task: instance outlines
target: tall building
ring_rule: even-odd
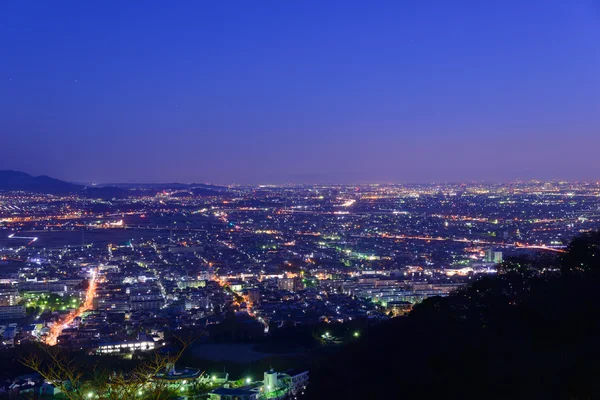
[[[255,305],[260,303],[260,290],[257,288],[250,288],[252,289],[248,289],[248,298],[252,304],[256,304]]]
[[[499,264],[503,262],[503,255],[502,251],[498,251],[495,249],[491,248],[486,251],[485,261],[491,263]]]
[[[296,278],[282,278],[278,279],[278,286],[279,290],[286,290],[291,292],[295,292],[304,289],[304,287],[302,279],[298,277],[294,277]]]
[[[2,287],[0,290],[0,306],[12,306],[17,305],[20,300],[19,293],[17,289],[12,287]]]

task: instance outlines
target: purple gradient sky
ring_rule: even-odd
[[[237,183],[332,182],[347,183],[538,179],[600,179],[600,4],[599,0],[411,1],[143,1],[6,1],[0,3],[0,169],[13,169],[75,181],[122,182],[190,182]]]

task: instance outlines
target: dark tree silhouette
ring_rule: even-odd
[[[318,359],[311,371],[311,383],[308,388],[310,398],[342,398],[349,399],[372,398],[468,399],[592,399],[600,396],[600,367],[597,361],[600,356],[600,321],[598,317],[600,309],[600,233],[594,232],[575,239],[562,256],[510,259],[501,266],[502,274],[481,279],[445,298],[431,297],[415,307],[407,317],[395,318],[372,329],[336,354]]]
[[[575,273],[597,274],[600,270],[600,231],[587,233],[573,240],[569,245],[567,251],[562,258],[561,263],[561,268],[564,274]]]

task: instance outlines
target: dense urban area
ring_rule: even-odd
[[[392,318],[402,318],[426,298],[450,295],[471,282],[497,273],[497,266],[507,259],[531,255],[541,257],[562,254],[572,238],[600,227],[600,183],[547,182],[532,181],[504,184],[260,186],[166,185],[134,185],[50,194],[21,191],[0,191],[0,351],[14,355],[15,364],[2,371],[1,393],[13,396],[28,394],[58,396],[66,389],[43,376],[17,366],[28,362],[25,351],[68,352],[90,364],[108,362],[113,376],[127,377],[126,366],[145,361],[153,354],[183,353],[170,362],[137,388],[139,397],[159,382],[182,398],[238,399],[301,398],[310,384],[308,354],[333,351],[358,340],[370,329]],[[86,394],[93,399],[98,389],[91,389]]]

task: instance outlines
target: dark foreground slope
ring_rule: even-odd
[[[446,298],[431,298],[416,307],[408,317],[392,320],[367,333],[362,339],[335,355],[322,361],[311,372],[310,398],[323,399],[574,399],[580,400],[600,398],[600,234],[592,233],[575,240],[569,247],[569,252],[553,262],[560,271],[539,270],[550,263],[522,260],[507,262],[503,274],[478,281],[466,289]]]

